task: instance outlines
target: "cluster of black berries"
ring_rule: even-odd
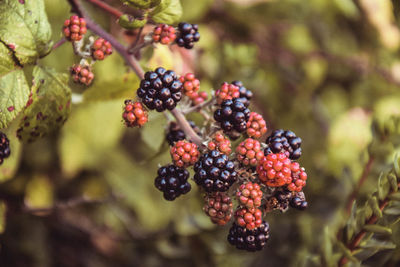
[[[231,162],[227,155],[223,154],[216,150],[211,150],[210,152],[203,154],[197,163],[195,164],[194,169],[195,173],[194,178],[196,184],[202,186],[206,192],[222,192],[227,191],[232,184],[236,181],[237,177],[237,173],[235,170],[235,165],[232,160]]]
[[[171,201],[175,199],[181,195],[187,193],[191,190],[191,186],[188,180],[189,176],[189,172],[185,169],[172,165],[169,165],[158,168],[158,175],[155,180],[155,185],[159,190],[163,192],[164,198]]]
[[[233,99],[228,99],[223,101],[220,108],[215,111],[214,115],[214,119],[219,122],[220,126],[224,132],[228,134],[233,131],[240,133],[246,132],[247,127],[247,123],[249,119],[250,115],[250,111],[242,101],[238,97]]]
[[[300,158],[302,150],[300,146],[302,141],[301,138],[296,136],[294,132],[280,129],[274,131],[266,140],[267,147],[264,151],[265,155],[272,153],[285,153],[290,159],[295,160]]]
[[[181,47],[186,47],[184,48],[189,49],[193,48],[195,42],[198,42],[200,38],[200,34],[198,31],[198,25],[196,24],[192,24],[184,22],[180,22],[178,26],[179,35],[177,37],[176,41],[177,45]]]
[[[262,250],[269,238],[269,225],[267,222],[263,222],[260,226],[252,230],[247,229],[234,223],[230,229],[227,239],[230,244],[235,246],[238,249],[250,251],[257,251]]]
[[[156,110],[160,112],[167,110],[171,110],[175,108],[177,104],[182,98],[182,84],[179,80],[179,78],[174,71],[169,70],[159,67],[154,71],[150,71],[146,72],[143,80],[141,81],[140,86],[137,91],[137,95],[141,98],[144,105],[151,110]]]
[[[4,159],[9,157],[11,152],[10,147],[9,141],[6,135],[2,132],[0,132],[0,165],[3,163]]]

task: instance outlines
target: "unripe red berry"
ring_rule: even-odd
[[[207,145],[209,150],[217,150],[222,153],[227,155],[231,154],[231,144],[230,140],[226,137],[224,136],[222,132],[219,132],[215,133],[211,141]]]
[[[259,138],[267,132],[266,122],[265,121],[261,115],[255,112],[251,112],[250,115],[249,121],[247,123],[247,128],[246,132],[249,137],[255,138]]]
[[[185,140],[179,140],[170,150],[170,154],[175,166],[181,167],[187,167],[195,164],[198,160],[200,154],[198,150],[198,148],[196,144]]]
[[[248,208],[256,208],[261,206],[261,203],[263,194],[262,192],[259,184],[250,182],[246,182],[248,183],[241,184],[236,193],[236,196],[240,204],[240,205],[244,206]]]
[[[239,87],[236,86],[232,84],[228,84],[227,82],[224,82],[221,86],[215,93],[215,95],[217,99],[217,103],[220,104],[225,100],[230,99],[237,98],[240,96]]]
[[[93,59],[97,60],[101,60],[105,59],[108,55],[112,54],[112,47],[110,43],[104,39],[103,38],[99,38],[95,40],[91,47],[91,51]]]
[[[212,222],[221,226],[224,225],[231,219],[233,211],[232,206],[232,201],[228,194],[224,192],[212,192],[214,193],[206,194],[204,200],[205,200],[205,204],[203,208],[204,212],[209,216]]]
[[[287,186],[288,190],[295,192],[300,192],[306,184],[307,176],[307,175],[304,168],[300,167],[299,163],[295,162],[292,162],[291,167],[291,175],[292,181]]]
[[[73,66],[70,69],[71,76],[74,82],[84,84],[84,85],[89,86],[92,82],[94,78],[94,75],[92,71],[91,72],[91,67],[87,65],[81,65],[77,64]]]
[[[278,187],[283,186],[288,184],[292,182],[291,173],[291,163],[290,159],[288,159],[284,153],[280,153],[276,154],[271,153],[266,156],[262,157],[258,164],[257,168],[257,172],[261,181],[266,185],[272,187]]]
[[[160,24],[154,29],[153,33],[152,38],[155,43],[159,42],[162,44],[167,45],[173,42],[176,38],[175,28],[172,26],[165,24]]]
[[[254,208],[240,208],[235,211],[235,213],[236,223],[240,226],[244,227],[250,230],[254,229],[258,227],[262,224],[262,213],[260,209]]]
[[[86,22],[84,18],[79,18],[78,16],[74,15],[70,17],[70,19],[65,20],[63,28],[63,33],[65,37],[68,41],[80,41],[83,37],[84,33],[85,35],[87,31],[86,24]]]
[[[124,105],[125,103],[123,114],[122,116],[126,126],[129,127],[142,127],[148,120],[148,115],[142,104],[139,102],[134,102],[131,100],[125,100]]]
[[[180,81],[183,85],[183,93],[190,98],[197,96],[195,94],[199,91],[200,87],[200,82],[195,76],[193,73],[188,73],[180,77]]]
[[[236,149],[236,156],[238,161],[244,166],[254,167],[257,166],[258,161],[264,156],[264,154],[261,148],[261,146],[260,142],[256,140],[251,138],[247,138],[247,139],[240,143],[238,147]]]

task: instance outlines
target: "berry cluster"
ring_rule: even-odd
[[[184,22],[182,22],[178,24],[178,31],[179,33],[176,40],[177,45],[184,48],[189,49],[193,48],[195,42],[198,42],[200,38],[200,34],[198,31],[198,25],[196,24],[191,24]]]
[[[158,42],[162,44],[167,45],[173,42],[176,38],[176,31],[174,27],[166,24],[158,24],[153,31],[152,38],[155,43],[159,43]]]
[[[267,132],[267,125],[262,115],[249,109],[253,93],[245,87],[241,81],[224,82],[214,93],[212,98],[206,102],[208,96],[206,92],[200,91],[200,82],[193,73],[187,73],[179,77],[174,71],[161,68],[146,72],[136,93],[139,99],[135,102],[129,99],[125,102],[123,118],[127,127],[142,126],[147,120],[147,112],[144,107],[161,112],[171,110],[177,122],[169,122],[165,137],[170,146],[171,163],[159,168],[155,183],[156,188],[163,192],[165,200],[172,200],[190,191],[189,174],[188,168],[192,166],[194,171],[193,180],[204,194],[204,203],[203,210],[214,224],[224,225],[233,220],[228,236],[228,241],[237,248],[249,251],[262,250],[269,238],[269,224],[263,220],[263,215],[277,209],[285,212],[290,206],[302,210],[308,206],[303,190],[308,175],[296,160],[301,156],[301,139],[291,131],[275,130],[264,142],[260,140]],[[163,24],[157,25],[152,33],[152,42],[159,42],[163,44],[171,44],[174,40],[180,47],[191,48],[199,39],[198,27],[194,24],[180,23],[177,30],[171,26]],[[184,115],[198,111],[204,118],[201,130],[194,122],[188,121],[191,128],[183,123]],[[230,139],[234,140],[242,136],[246,137],[233,150]],[[179,109],[174,110],[179,103]]]
[[[74,41],[72,42],[80,41],[86,33],[87,31],[85,18],[81,18],[76,15],[72,15],[69,19],[65,20],[63,28],[63,33],[65,37],[68,41]]]
[[[94,78],[94,75],[89,65],[85,65],[75,64],[70,69],[71,74],[72,78],[75,83],[79,83],[88,86],[91,84]]]
[[[11,153],[9,141],[5,133],[1,132],[0,133],[0,166],[4,161],[4,159],[9,157]]]
[[[138,97],[140,97],[145,106],[151,110],[156,110],[159,112],[166,110],[171,110],[175,108],[177,104],[182,98],[182,84],[174,71],[168,70],[160,67],[153,71],[149,71],[145,73],[144,78],[141,82],[137,92]]]
[[[134,102],[131,100],[125,100],[125,104],[123,114],[122,116],[126,126],[129,127],[140,127],[144,125],[148,120],[148,115],[142,104],[139,102]]]
[[[97,60],[101,60],[105,59],[105,57],[112,54],[112,47],[110,43],[106,40],[102,38],[99,38],[95,40],[91,47],[91,52],[93,59]]]

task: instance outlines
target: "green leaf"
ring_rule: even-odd
[[[390,235],[392,234],[392,230],[390,228],[378,225],[366,225],[362,228],[365,230],[369,232],[375,233],[379,234]]]
[[[18,114],[25,106],[28,100],[29,91],[29,87],[26,80],[24,73],[21,69],[17,69],[6,74],[0,77],[0,128],[6,128],[10,123]]]
[[[14,69],[18,67],[17,62],[14,60],[12,52],[2,43],[0,41],[0,77],[8,73]]]
[[[182,8],[181,4],[179,0],[162,0],[159,6],[153,10],[150,14],[152,18],[156,23],[160,23],[173,24],[179,21],[182,15]]]
[[[119,25],[124,28],[129,29],[134,29],[143,27],[147,22],[147,19],[135,19],[134,16],[127,14],[123,14],[125,15],[120,16],[118,20]]]
[[[11,49],[21,65],[32,64],[40,57],[47,55],[50,51],[52,46],[51,37],[51,29],[47,19],[43,0],[27,0],[23,1],[9,0],[4,0],[0,2],[0,40]]]
[[[379,200],[381,200],[385,199],[389,192],[390,188],[390,186],[387,178],[387,174],[381,173],[378,180],[378,196]]]
[[[19,138],[24,141],[34,141],[36,138],[41,137],[58,129],[62,126],[68,117],[70,111],[71,95],[71,91],[67,84],[68,82],[68,75],[59,73],[50,68],[42,68],[36,66],[33,71],[33,77],[32,94],[29,104],[23,112],[23,118],[21,119],[20,126],[17,132]]]
[[[375,197],[377,196],[374,196],[370,198],[368,202],[370,207],[372,208],[374,215],[375,215],[379,218],[383,217],[382,216],[382,212],[379,207],[379,203],[377,198]]]
[[[71,177],[83,169],[95,169],[101,167],[103,160],[108,160],[110,149],[116,145],[122,135],[125,128],[121,120],[122,108],[122,104],[121,100],[116,100],[112,101],[87,103],[74,109],[69,119],[62,129],[59,147],[60,151],[63,170],[66,175]]]
[[[345,256],[350,260],[353,262],[359,262],[359,260],[353,256],[352,252],[341,242],[337,242],[337,244],[339,248],[344,255]]]
[[[158,151],[164,140],[163,134],[160,134],[160,133],[166,124],[164,116],[161,113],[151,112],[149,114],[149,120],[147,124],[142,128],[140,130],[142,140],[151,148],[155,151]]]
[[[400,207],[389,207],[391,208],[387,208],[384,210],[384,214],[390,215],[394,215],[396,216],[400,215]]]
[[[0,201],[0,233],[1,235],[4,231],[6,226],[6,208],[7,208],[5,203],[4,201]]]
[[[123,2],[127,4],[137,8],[140,9],[147,9],[152,8],[160,4],[160,0],[123,0]]]
[[[400,201],[400,192],[395,192],[397,193],[393,193],[389,195],[389,199],[393,200]]]
[[[390,183],[391,190],[395,192],[399,191],[398,190],[398,184],[397,177],[392,173],[390,173],[387,178],[388,178],[388,182]]]

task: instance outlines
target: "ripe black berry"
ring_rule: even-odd
[[[156,188],[163,192],[164,199],[171,201],[183,194],[188,193],[191,189],[190,183],[188,183],[189,173],[186,169],[177,167],[173,165],[166,165],[158,169],[158,175],[155,180],[155,184]]]
[[[253,96],[253,92],[244,87],[242,82],[240,81],[234,81],[231,83],[239,88],[240,97],[239,98],[246,106],[247,108],[250,104],[250,101]]]
[[[301,192],[296,192],[294,196],[290,201],[290,206],[297,209],[301,210],[305,210],[308,206],[308,202],[306,200],[304,192],[300,191]]]
[[[161,112],[167,109],[170,110],[174,109],[182,97],[182,84],[179,79],[175,72],[171,70],[166,70],[162,67],[158,67],[155,71],[149,71],[145,73],[145,78],[141,81],[140,86],[137,91],[137,95],[141,98],[143,103],[145,104],[147,108]]]
[[[178,28],[179,34],[176,40],[177,45],[181,47],[185,47],[186,49],[190,49],[194,47],[194,42],[198,42],[200,38],[200,34],[198,31],[198,25],[196,24],[191,24],[183,22],[179,23]]]
[[[3,163],[4,159],[9,157],[11,152],[8,138],[7,137],[3,132],[0,132],[0,165]]]
[[[247,127],[247,123],[249,119],[250,115],[250,111],[240,99],[236,98],[229,100],[224,100],[221,105],[221,108],[217,109],[214,114],[214,117],[217,122],[219,122],[221,127],[226,134],[232,131],[236,131],[240,133],[246,131]]]
[[[269,238],[269,225],[267,222],[263,222],[260,226],[252,230],[249,230],[234,223],[230,229],[227,239],[230,244],[236,246],[237,249],[245,250],[250,251],[257,251],[262,250]]]
[[[208,192],[216,192],[218,191],[223,192],[228,190],[230,186],[234,183],[237,178],[237,174],[234,163],[230,161],[227,155],[223,154],[216,150],[212,150],[207,153],[202,155],[200,159],[194,166],[195,176],[194,174],[194,179],[196,183],[204,188]]]
[[[168,131],[166,137],[166,139],[170,146],[173,146],[175,142],[182,140],[183,140],[187,137],[186,136],[183,130],[180,129],[179,125],[175,122],[171,122],[169,126]],[[188,122],[192,128],[196,133],[200,134],[200,129],[194,122],[189,120]]]
[[[272,153],[285,153],[290,159],[295,160],[300,158],[302,150],[300,146],[302,141],[301,138],[296,136],[294,132],[290,131],[285,131],[281,129],[274,131],[266,140],[267,147],[264,151],[265,155]]]

